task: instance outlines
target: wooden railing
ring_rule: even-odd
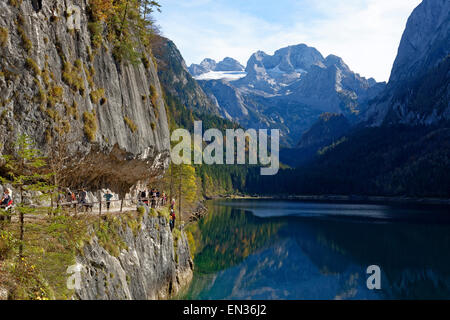
[[[151,202],[155,199],[151,198],[139,198],[137,199],[130,199],[110,200],[108,201],[106,200],[90,202],[73,201],[71,202],[58,202],[56,207],[71,207],[73,206],[75,210],[75,214],[79,213],[78,212],[78,207],[86,209],[90,207],[93,208],[94,205],[98,204],[99,215],[102,215],[102,204],[112,203],[119,202],[121,203],[120,208],[120,212],[123,212],[123,206],[124,202],[130,202],[136,205],[140,202],[149,201],[149,206],[151,209]],[[162,198],[156,198],[156,204],[157,202],[156,209],[161,206],[166,204],[161,204]]]

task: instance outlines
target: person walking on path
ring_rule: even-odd
[[[175,227],[176,216],[174,210],[175,209],[171,209],[170,218],[170,223],[169,221],[171,231],[173,231],[173,230]]]
[[[111,200],[113,197],[114,196],[110,193],[109,189],[104,196],[105,200],[106,198],[106,203],[107,211],[109,211],[110,210]]]
[[[142,202],[148,206],[149,204],[149,202],[147,196],[147,192],[148,191],[145,190],[141,191],[140,196]]]
[[[162,201],[161,199],[162,203],[162,206],[165,206],[166,204],[166,202],[167,198],[165,193],[163,190],[162,195]]]
[[[83,188],[81,192],[80,193],[80,203],[85,204],[86,204],[87,198],[87,193],[85,189]]]
[[[77,196],[75,192],[71,192],[71,203],[73,204],[73,208],[76,208],[77,204]]]
[[[157,189],[152,189],[151,192],[151,207],[155,209],[157,208],[156,190]]]

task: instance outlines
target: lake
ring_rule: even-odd
[[[417,205],[391,205],[261,200],[215,200],[208,203],[209,215],[192,228],[193,236],[199,241],[196,245],[194,278],[190,287],[181,299],[257,299],[261,300],[280,299],[292,300],[339,299],[450,299],[450,213],[448,207],[421,207]],[[377,265],[381,270],[381,290],[369,290],[367,286],[367,267]]]

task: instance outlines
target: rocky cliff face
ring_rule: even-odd
[[[365,117],[371,125],[377,126],[383,124],[394,124],[398,123],[415,125],[420,124],[435,124],[450,119],[450,10],[450,2],[445,0],[424,0],[413,12],[409,19],[400,44],[397,57],[395,61],[387,88],[376,100],[369,109]]]
[[[204,92],[197,82],[195,81],[189,73],[183,57],[173,42],[163,37],[157,37],[154,42],[153,51],[158,63],[158,73],[161,84],[166,94],[178,99],[186,107],[195,111],[202,113],[208,112],[214,114],[219,114],[217,106]]]
[[[163,97],[156,69],[150,56],[146,54],[146,62],[135,65],[117,62],[113,57],[111,45],[106,42],[98,49],[93,48],[87,10],[88,0],[44,1],[41,8],[32,6],[32,1],[17,1],[15,6],[11,1],[0,1],[1,60],[0,65],[0,142],[5,153],[18,134],[25,133],[32,137],[42,150],[48,150],[59,124],[63,123],[68,132],[71,163],[65,174],[67,185],[74,187],[109,188],[121,194],[138,181],[159,174],[168,163],[169,151],[169,133]]]
[[[313,65],[323,67],[323,56],[314,48],[309,47],[303,44],[299,45],[286,47],[276,51],[273,55],[269,55],[264,52],[259,51],[252,55],[249,60],[246,67],[247,77],[239,81],[239,86],[244,86],[251,90],[260,90],[269,94],[275,94],[284,87],[293,83],[300,79],[302,75],[307,73]]]
[[[283,100],[294,101],[310,106],[311,108],[325,112],[331,112],[342,113],[353,119],[357,118],[361,112],[365,110],[368,104],[370,99],[374,97],[385,88],[383,83],[378,83],[373,79],[367,79],[351,71],[341,58],[330,54],[323,62],[323,66],[312,66],[305,74],[301,81],[296,82],[284,89],[286,96]]]
[[[236,88],[226,80],[201,80],[197,82],[201,85],[201,86],[206,94],[210,97],[210,99],[216,103],[216,108],[220,111],[223,116],[230,120],[242,120],[250,114],[245,103],[243,97],[237,88]]]
[[[174,296],[191,281],[193,274],[193,263],[190,256],[188,243],[185,234],[181,233],[180,239],[173,239],[166,217],[155,218],[145,214],[138,231],[134,233],[129,227],[120,229],[119,235],[127,249],[123,249],[117,257],[113,256],[101,246],[95,237],[89,245],[85,245],[83,255],[77,256],[77,263],[81,271],[80,275],[81,279],[80,286],[76,291],[75,298],[85,300],[128,300],[167,299]]]

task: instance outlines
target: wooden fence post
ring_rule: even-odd
[[[102,201],[101,196],[101,192],[99,189],[98,193],[99,209],[99,215],[101,218],[102,212]]]

